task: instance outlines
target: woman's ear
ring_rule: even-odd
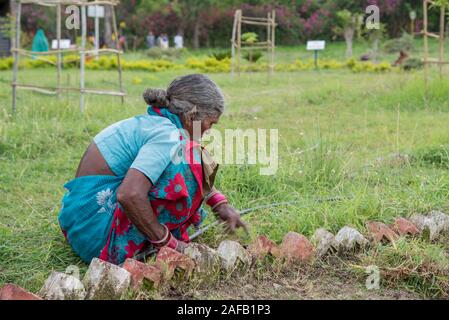
[[[197,108],[196,106],[192,106],[194,107],[189,111],[188,116],[189,117],[191,122],[192,122],[198,119],[198,113]]]

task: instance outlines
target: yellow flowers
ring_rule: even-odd
[[[184,64],[179,64],[163,59],[131,60],[121,60],[123,70],[133,70],[155,72],[159,72],[167,70],[178,70],[187,69],[194,70],[205,73],[228,73],[231,69],[231,58],[226,58],[219,60],[213,57],[203,58],[191,57],[186,60]],[[320,59],[318,62],[318,69],[333,70],[348,69],[356,73],[365,72],[373,72],[377,73],[395,71],[399,70],[399,68],[393,67],[387,62],[382,62],[378,63],[357,61],[353,58],[346,61],[340,61],[333,59]],[[103,56],[98,59],[91,57],[86,58],[86,69],[93,70],[113,70],[117,68],[117,59],[113,56],[109,57]],[[314,61],[311,59],[306,61],[298,60],[292,63],[276,63],[275,70],[279,72],[296,72],[316,69]],[[20,68],[31,69],[37,68],[50,67],[51,65],[46,62],[35,59],[21,59],[19,64]],[[241,66],[242,72],[266,72],[268,65],[262,61],[257,63],[247,64]],[[68,68],[79,67],[79,56],[75,55],[67,55],[63,57],[64,68]],[[0,70],[10,70],[13,65],[13,61],[12,57],[0,59]],[[50,61],[52,64],[56,64],[56,56],[47,56],[46,59]]]
[[[209,73],[225,73],[230,72],[231,68],[231,61],[228,57],[221,60],[216,60],[218,59],[210,57],[205,59],[191,58],[187,59],[185,66],[190,69],[198,70],[202,72]]]

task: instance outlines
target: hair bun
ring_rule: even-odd
[[[151,89],[151,88],[144,91],[143,96],[144,99],[147,104],[158,108],[164,108],[168,107],[168,101],[167,94],[166,90],[160,89]]]

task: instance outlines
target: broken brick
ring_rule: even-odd
[[[14,284],[7,283],[0,290],[0,300],[41,300],[43,299],[34,294],[29,292],[22,288]]]
[[[83,283],[86,289],[87,293],[86,299],[93,300],[119,300],[128,288],[129,288],[131,279],[131,274],[126,270],[118,266],[102,260],[94,258],[91,262],[83,280]]]
[[[419,215],[419,214],[415,215],[410,218],[410,221],[416,225],[416,226],[424,236],[429,238],[430,242],[436,239],[445,231],[449,231],[449,216],[441,212],[435,210],[430,212],[428,216]]]
[[[241,267],[245,267],[251,263],[251,257],[249,253],[245,250],[241,244],[235,241],[227,240],[223,240],[220,244],[217,250],[217,252],[221,258],[222,266],[226,271],[231,272]]]
[[[312,237],[312,242],[316,247],[316,252],[318,257],[321,257],[325,255],[329,252],[335,251],[338,246],[335,240],[335,236],[324,228],[320,228],[318,229],[317,229]]]
[[[304,236],[295,232],[288,232],[285,236],[281,245],[280,252],[281,257],[285,258],[289,261],[297,261],[304,262],[309,260],[314,256],[315,250],[313,246],[308,239]]]
[[[161,280],[162,276],[162,272],[158,267],[140,262],[134,259],[129,258],[125,260],[125,261],[122,267],[126,270],[131,274],[131,286],[135,289],[140,288],[143,284],[144,280],[149,280],[152,284],[154,288],[159,287]]]
[[[419,229],[410,221],[404,218],[400,217],[396,218],[391,227],[397,234],[402,235],[413,235],[411,236],[417,235],[420,233]]]
[[[369,243],[367,239],[357,230],[348,226],[341,228],[335,237],[335,242],[337,246],[340,253],[344,251],[351,251],[356,249],[365,247]]]
[[[176,269],[184,271],[184,277],[187,278],[191,275],[195,266],[194,261],[186,255],[182,254],[175,250],[167,247],[162,247],[159,251],[156,257],[156,266],[160,268],[163,272],[165,279],[170,279],[174,274]]]
[[[381,222],[374,221],[371,221],[367,222],[366,226],[371,238],[375,241],[380,242],[384,240],[386,240],[392,242],[398,239],[399,238],[398,234],[397,234],[385,224]]]
[[[65,273],[57,272],[52,272],[50,276],[48,277],[39,293],[44,299],[49,300],[84,300],[86,295],[86,291],[82,282],[76,277]]]
[[[269,254],[276,256],[279,249],[275,243],[267,237],[264,235],[260,235],[248,248],[249,253],[260,260],[262,258]]]
[[[195,271],[199,273],[213,274],[219,271],[221,266],[221,261],[220,257],[217,252],[217,251],[203,244],[195,243],[190,243],[184,251],[184,254],[193,260],[196,264]]]

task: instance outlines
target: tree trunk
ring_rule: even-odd
[[[199,49],[200,47],[200,37],[201,23],[199,19],[196,19],[194,27],[193,41],[193,45],[194,49]]]
[[[352,51],[353,44],[354,32],[355,31],[353,27],[347,27],[344,32],[344,36],[346,44],[346,58],[351,58],[353,54]]]
[[[373,40],[373,58],[374,62],[376,62],[378,61],[378,57],[379,47],[380,39],[379,37],[375,37]]]
[[[115,46],[114,42],[112,38],[112,10],[113,10],[111,6],[106,5],[105,7],[104,26],[104,37],[105,45],[109,48],[115,48]]]

